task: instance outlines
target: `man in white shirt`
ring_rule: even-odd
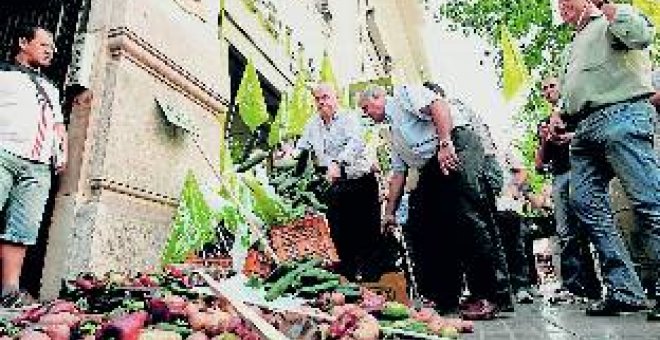
[[[305,127],[303,134],[297,144],[298,151],[308,150],[314,153],[320,167],[326,169],[326,178],[332,183],[327,199],[328,210],[327,214],[333,239],[340,259],[339,272],[351,280],[360,279],[374,281],[379,279],[382,264],[374,263],[380,240],[380,217],[379,186],[368,156],[358,113],[338,111],[338,100],[334,89],[329,84],[320,84],[312,91],[318,114],[311,118]]]
[[[2,306],[9,308],[23,306],[26,301],[26,295],[19,290],[19,280],[25,254],[28,247],[35,244],[51,184],[51,164],[59,174],[66,167],[67,149],[67,138],[59,101],[59,91],[41,75],[40,69],[50,65],[55,51],[52,33],[38,27],[27,27],[20,30],[14,45],[14,64],[0,64],[0,204],[6,214],[6,221],[0,230],[0,258],[2,265]]]

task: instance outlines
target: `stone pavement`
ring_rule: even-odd
[[[491,321],[476,322],[475,333],[462,336],[461,340],[594,340],[660,340],[660,322],[647,322],[645,313],[638,313],[614,317],[587,317],[584,312],[584,306],[575,306],[569,305],[551,306],[540,303],[536,304],[517,306],[515,313],[504,314],[501,318]]]

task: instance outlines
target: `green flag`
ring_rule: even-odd
[[[280,103],[278,110],[275,118],[270,127],[270,131],[268,137],[268,144],[272,147],[284,139],[287,129],[288,114],[287,99],[285,94]]]
[[[301,71],[298,74],[294,87],[289,106],[289,111],[286,136],[289,137],[297,136],[301,135],[307,122],[313,113],[312,106],[313,105],[310,92],[306,86],[307,79],[307,75]]]
[[[503,86],[503,93],[506,100],[510,100],[523,90],[529,79],[529,74],[528,70],[518,46],[515,40],[511,35],[506,26],[502,26],[500,42],[502,51],[503,65],[503,78],[502,82]]]
[[[339,94],[339,90],[332,66],[332,63],[327,53],[324,53],[321,66],[320,73],[320,82],[327,83],[333,86],[334,90]]]
[[[660,28],[660,0],[633,0],[632,4],[648,17],[651,21],[656,27],[656,28]]]
[[[242,119],[252,132],[259,126],[269,120],[269,116],[267,112],[264,98],[256,69],[252,61],[250,60],[247,65],[240,84],[236,99],[238,104],[239,114]]]

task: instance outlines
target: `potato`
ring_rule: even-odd
[[[151,329],[147,330],[143,330],[140,334],[138,340],[182,340],[182,336],[177,333],[172,331],[167,331],[155,329]]]
[[[229,323],[231,321],[232,315],[226,312],[219,310],[213,310],[208,313],[208,325],[212,327],[216,327],[225,328]]]
[[[71,331],[70,327],[64,324],[53,324],[47,326],[45,330],[46,334],[53,340],[69,340],[71,335]]]
[[[19,338],[21,340],[52,340],[47,334],[40,332],[32,330],[26,330],[21,333],[21,334]]]
[[[209,340],[208,336],[205,333],[201,332],[196,332],[192,334],[185,340]]]
[[[62,324],[66,325],[70,328],[76,325],[80,321],[80,317],[68,312],[61,312],[59,313],[49,314],[43,315],[39,320],[39,324],[46,326],[51,325],[58,325]]]
[[[209,317],[207,313],[203,312],[196,312],[189,315],[188,320],[188,321],[191,327],[194,331],[203,331],[207,326],[209,322]]]

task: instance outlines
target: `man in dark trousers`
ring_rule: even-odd
[[[312,151],[320,166],[326,170],[326,178],[332,184],[328,196],[328,216],[332,237],[337,249],[340,260],[339,272],[351,280],[367,279],[373,282],[379,279],[379,269],[371,262],[380,240],[380,209],[378,183],[369,160],[358,115],[354,113],[339,110],[337,96],[333,87],[327,84],[320,84],[312,90],[318,114],[309,120],[296,147],[299,151],[304,150]]]
[[[421,86],[412,85],[395,87],[392,97],[388,96],[382,87],[373,86],[361,93],[359,104],[364,113],[377,123],[389,122],[392,138],[392,174],[384,220],[385,225],[394,223],[394,213],[401,197],[407,170],[412,167],[420,170],[419,182],[410,197],[410,210],[407,228],[411,239],[415,275],[418,281],[421,294],[435,302],[440,312],[451,312],[458,308],[463,273],[467,273],[472,299],[460,307],[463,317],[478,319],[493,319],[498,308],[492,303],[497,297],[497,281],[495,252],[488,226],[492,217],[483,203],[486,199],[481,186],[480,175],[484,154],[481,142],[466,118],[457,111],[451,111],[447,102],[435,93]]]
[[[542,94],[552,109],[551,116],[540,124],[538,132],[540,141],[535,160],[536,170],[542,173],[550,173],[553,177],[553,201],[556,230],[560,241],[561,251],[561,266],[562,288],[576,297],[582,297],[592,299],[600,299],[601,291],[601,286],[597,277],[586,233],[579,227],[577,219],[570,204],[569,195],[570,166],[569,159],[569,146],[572,133],[568,132],[559,115],[559,106],[560,92],[558,80],[554,77],[549,77],[542,82]]]
[[[28,27],[20,30],[14,45],[14,63],[0,65],[0,203],[6,215],[0,234],[0,252],[2,268],[2,306],[8,308],[20,307],[28,303],[30,299],[28,295],[20,290],[19,280],[24,259],[28,246],[35,245],[51,183],[51,165],[59,174],[66,167],[67,138],[59,101],[59,91],[41,75],[41,68],[49,66],[52,60],[55,49],[52,33],[38,27]]]

